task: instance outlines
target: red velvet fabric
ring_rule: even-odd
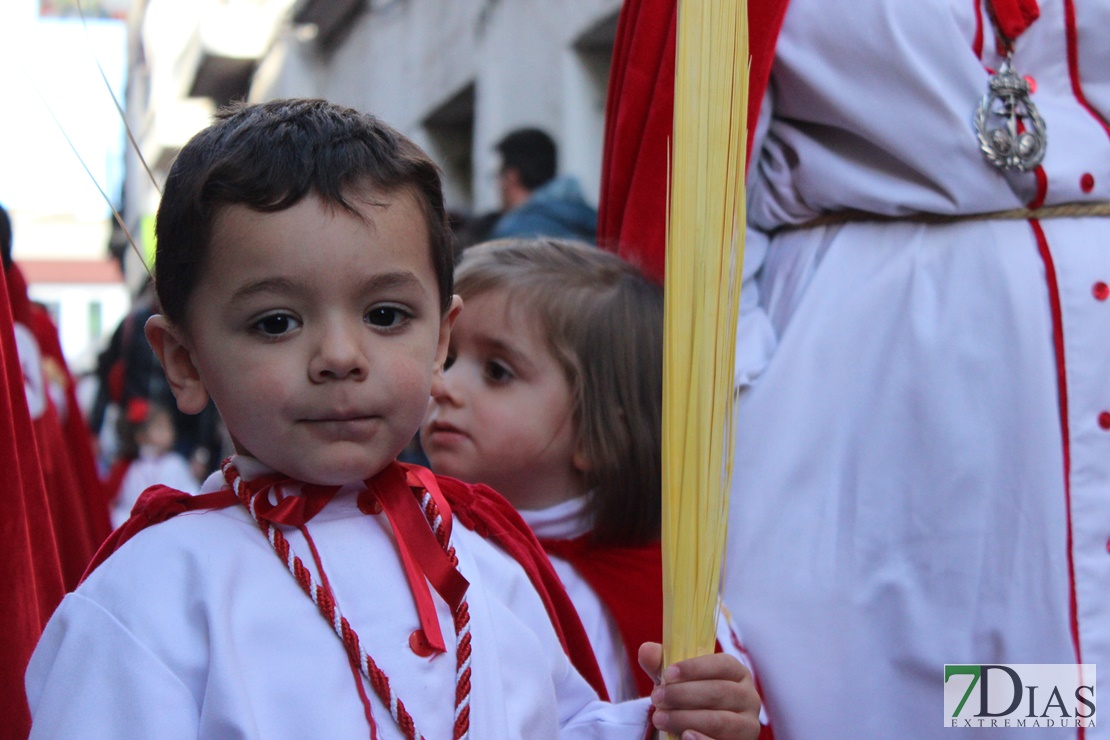
[[[112,531],[109,510],[109,496],[100,480],[90,431],[77,399],[76,384],[63,354],[57,329],[47,311],[40,306],[32,304],[32,331],[39,343],[44,360],[48,358],[62,374],[65,386],[65,401],[67,412],[62,422],[62,431],[67,462],[82,494],[85,522],[94,550]]]
[[[30,717],[23,686],[24,670],[45,623],[64,594],[62,578],[43,481],[26,400],[23,378],[14,338],[12,313],[5,280],[0,280],[0,560],[3,564],[0,573],[0,643],[4,657],[0,664],[0,716],[12,737],[26,737],[30,729]]]
[[[113,504],[120,494],[123,480],[134,461],[132,458],[123,458],[115,461],[109,469],[103,481],[104,490],[109,503]]]
[[[637,265],[651,279],[661,284],[664,272],[667,173],[673,116],[676,0],[626,0],[621,10],[610,75],[600,192],[598,244]],[[749,43],[752,59],[749,83],[748,160],[762,97],[770,77],[774,48],[786,9],[786,0],[748,0]]]
[[[541,544],[549,555],[567,560],[597,594],[612,616],[622,637],[639,696],[649,696],[654,685],[653,681],[638,665],[638,651],[641,644],[648,641],[662,643],[663,629],[663,602],[661,544],[657,542],[639,547],[598,547],[591,544],[587,536],[569,540],[541,539]]]
[[[54,532],[55,544],[61,565],[64,585],[67,590],[74,588],[109,528],[106,508],[94,516],[91,509],[103,507],[104,495],[92,458],[89,436],[84,432],[79,410],[75,411],[82,427],[79,443],[72,450],[66,435],[64,424],[49,394],[44,413],[31,421]],[[5,276],[14,321],[25,326],[40,343],[36,330],[35,308],[28,297],[26,284],[18,266],[12,265]],[[40,344],[39,350],[45,364],[48,355]],[[91,469],[80,468],[76,461],[84,461]]]

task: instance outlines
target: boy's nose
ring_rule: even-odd
[[[369,370],[368,358],[358,335],[358,329],[366,330],[362,327],[352,328],[342,327],[332,327],[323,333],[315,352],[309,363],[309,373],[312,380],[316,382],[340,379],[354,379],[361,380],[367,377]]]

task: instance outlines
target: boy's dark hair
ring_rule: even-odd
[[[12,244],[13,240],[11,222],[7,210],[0,204],[0,259],[4,271],[7,271],[12,262]]]
[[[548,134],[538,128],[523,128],[511,132],[499,141],[495,147],[502,157],[502,169],[515,169],[519,174],[521,184],[530,191],[538,188],[555,177],[557,169],[557,153],[555,143]]]
[[[318,99],[287,99],[252,105],[237,103],[220,111],[211,125],[194,136],[182,149],[169,173],[157,216],[156,289],[162,312],[173,322],[184,325],[187,304],[205,264],[214,220],[224,206],[241,205],[263,212],[277,212],[293,206],[311,193],[358,215],[350,199],[353,189],[369,187],[389,192],[409,189],[421,204],[429,235],[429,248],[444,311],[450,304],[453,279],[453,237],[448,227],[439,169],[423,151],[403,135],[374,116]]]
[[[588,489],[593,541],[601,545],[638,546],[660,538],[661,509],[661,425],[663,341],[663,301],[661,289],[643,277],[638,270],[615,255],[580,242],[551,239],[503,239],[466,249],[458,268],[457,290],[464,301],[494,290],[504,290],[547,337],[549,348],[565,372],[572,394],[576,438],[590,465],[583,478]]]

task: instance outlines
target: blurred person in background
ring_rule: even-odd
[[[555,237],[572,238],[596,243],[597,211],[585,201],[577,180],[570,176],[557,177],[557,150],[555,142],[548,134],[538,128],[523,128],[512,131],[499,141],[495,148],[502,158],[498,179],[503,211],[488,236],[493,239],[512,237]]]
[[[18,266],[12,259],[12,232],[7,212],[1,208],[0,252],[14,327],[14,333],[32,425],[50,511],[50,519],[66,589],[74,588],[97,548],[110,531],[107,501],[97,471],[90,438],[76,398],[75,387],[61,350],[56,329],[43,308],[31,302],[25,280]]]
[[[134,301],[132,309],[115,330],[107,346],[99,356],[97,366],[98,389],[90,416],[90,428],[100,441],[100,463],[102,471],[111,471],[114,465],[127,457],[120,452],[121,441],[118,436],[119,422],[134,399],[169,409],[174,427],[174,451],[189,461],[194,476],[201,481],[217,468],[230,449],[218,413],[212,403],[199,415],[187,415],[178,411],[171,391],[155,355],[143,333],[145,321],[157,312],[152,282],[148,282]]]
[[[117,458],[107,476],[106,489],[112,503],[111,515],[113,527],[120,527],[130,516],[132,508],[142,493],[151,486],[161,484],[193,495],[199,491],[200,481],[186,459],[175,450],[176,433],[170,409],[137,397],[130,400],[117,425],[120,445]]]

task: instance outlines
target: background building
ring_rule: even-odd
[[[7,113],[0,124],[0,201],[10,213],[13,226],[13,255],[28,281],[30,298],[46,305],[57,324],[64,353],[76,371],[90,370],[104,338],[127,311],[129,297],[117,263],[108,254],[111,212],[103,194],[119,206],[123,176],[124,129],[109,90],[122,99],[126,72],[126,10],[131,0],[82,0],[83,20],[74,0],[7,0],[0,4],[0,63],[6,72],[0,82]]]
[[[498,208],[496,141],[513,128],[535,125],[548,131],[560,146],[560,174],[576,175],[588,199],[596,205],[603,138],[605,96],[620,0],[234,0],[148,0],[137,2],[130,15],[128,117],[154,181],[134,152],[128,152],[125,202],[130,231],[145,235],[144,248],[151,249],[150,219],[157,207],[159,185],[178,150],[219,106],[238,98],[255,102],[280,97],[321,97],[377,114],[424,146],[444,169],[449,209],[465,217]],[[129,282],[142,280],[143,271],[135,257],[127,270]]]

